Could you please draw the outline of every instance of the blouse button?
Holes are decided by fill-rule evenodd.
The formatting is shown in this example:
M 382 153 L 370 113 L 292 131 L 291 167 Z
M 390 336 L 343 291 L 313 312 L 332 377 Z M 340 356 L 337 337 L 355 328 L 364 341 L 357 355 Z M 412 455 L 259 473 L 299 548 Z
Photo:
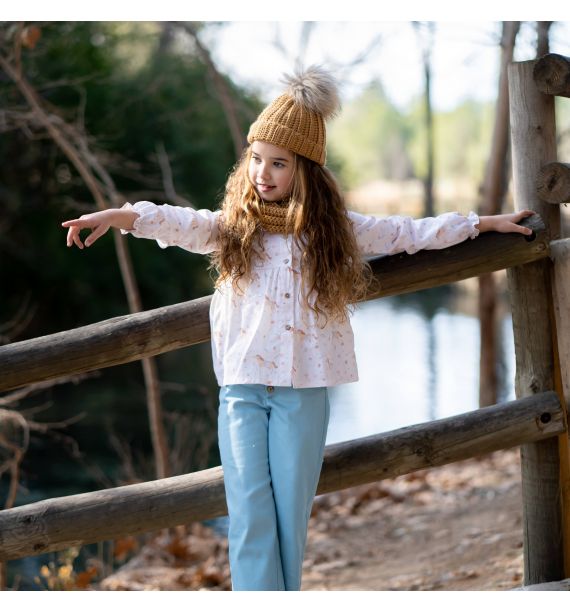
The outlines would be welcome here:
M 285 297 L 288 298 L 290 298 L 290 293 L 286 292 L 288 293 L 285 293 Z
M 285 328 L 287 330 L 291 330 L 291 325 L 286 325 Z
M 286 264 L 289 263 L 289 259 L 287 258 L 288 259 L 284 259 L 284 263 Z

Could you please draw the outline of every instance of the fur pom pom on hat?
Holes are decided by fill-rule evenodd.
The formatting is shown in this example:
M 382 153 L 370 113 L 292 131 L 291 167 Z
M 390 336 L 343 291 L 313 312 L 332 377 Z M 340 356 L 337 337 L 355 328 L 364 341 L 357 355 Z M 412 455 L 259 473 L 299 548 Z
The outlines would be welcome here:
M 318 66 L 312 66 L 303 71 L 299 70 L 292 76 L 286 75 L 284 79 L 287 88 L 285 92 L 265 108 L 250 128 L 247 139 L 250 144 L 257 140 L 264 141 L 290 150 L 323 165 L 326 159 L 326 134 L 325 121 L 335 116 L 340 108 L 338 89 L 336 81 L 330 73 Z

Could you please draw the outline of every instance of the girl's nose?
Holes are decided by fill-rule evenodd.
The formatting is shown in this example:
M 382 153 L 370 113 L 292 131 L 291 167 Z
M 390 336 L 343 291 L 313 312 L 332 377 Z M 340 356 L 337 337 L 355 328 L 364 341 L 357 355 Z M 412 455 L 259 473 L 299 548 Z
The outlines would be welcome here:
M 268 168 L 266 164 L 262 163 L 258 166 L 258 174 L 261 178 L 268 177 Z

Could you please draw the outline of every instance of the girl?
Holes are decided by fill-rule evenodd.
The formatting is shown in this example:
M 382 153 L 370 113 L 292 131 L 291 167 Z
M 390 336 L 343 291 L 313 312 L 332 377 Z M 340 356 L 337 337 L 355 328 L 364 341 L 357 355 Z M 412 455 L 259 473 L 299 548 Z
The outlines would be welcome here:
M 82 216 L 61 224 L 68 228 L 67 245 L 82 248 L 80 229 L 93 229 L 84 244 L 89 247 L 112 226 L 135 236 L 158 240 L 160 247 L 175 245 L 194 252 L 211 254 L 211 265 L 219 273 L 210 309 L 214 369 L 220 388 L 218 435 L 230 521 L 228 538 L 233 590 L 299 590 L 309 516 L 320 473 L 329 417 L 328 387 L 358 380 L 352 330 L 347 314 L 349 305 L 364 297 L 373 277 L 364 256 L 445 248 L 486 231 L 533 233 L 516 223 L 532 211 L 486 217 L 449 213 L 421 220 L 399 217 L 379 219 L 348 211 L 334 175 L 324 166 L 326 147 L 325 120 L 333 116 L 340 105 L 333 76 L 317 66 L 289 78 L 287 91 L 271 103 L 250 128 L 247 149 L 229 177 L 221 209 L 214 212 L 143 202 Z

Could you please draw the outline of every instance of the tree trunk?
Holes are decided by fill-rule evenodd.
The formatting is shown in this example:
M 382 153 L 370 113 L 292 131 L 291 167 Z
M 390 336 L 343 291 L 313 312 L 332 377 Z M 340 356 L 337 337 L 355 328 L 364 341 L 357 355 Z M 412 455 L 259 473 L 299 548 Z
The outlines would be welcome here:
M 495 120 L 491 149 L 482 190 L 482 197 L 478 211 L 482 215 L 491 215 L 500 213 L 507 188 L 507 162 L 509 146 L 509 107 L 507 69 L 512 57 L 516 38 L 521 22 L 504 22 L 501 43 L 501 64 Z M 497 324 L 496 319 L 497 304 L 495 280 L 492 272 L 479 277 L 478 309 L 480 322 L 480 356 L 479 401 L 480 407 L 492 405 L 497 402 L 498 378 L 497 374 L 498 346 Z
M 537 41 L 537 59 L 549 53 L 549 31 L 553 21 L 536 21 Z
M 420 22 L 413 22 L 422 48 L 422 57 L 424 77 L 424 100 L 426 135 L 426 175 L 424 179 L 424 217 L 430 217 L 435 215 L 434 194 L 433 195 L 435 157 L 434 148 L 434 133 L 431 94 L 431 55 L 433 44 L 435 26 L 434 22 L 425 22 L 424 26 L 427 28 L 427 32 L 426 39 L 422 40 L 421 28 L 423 27 Z

